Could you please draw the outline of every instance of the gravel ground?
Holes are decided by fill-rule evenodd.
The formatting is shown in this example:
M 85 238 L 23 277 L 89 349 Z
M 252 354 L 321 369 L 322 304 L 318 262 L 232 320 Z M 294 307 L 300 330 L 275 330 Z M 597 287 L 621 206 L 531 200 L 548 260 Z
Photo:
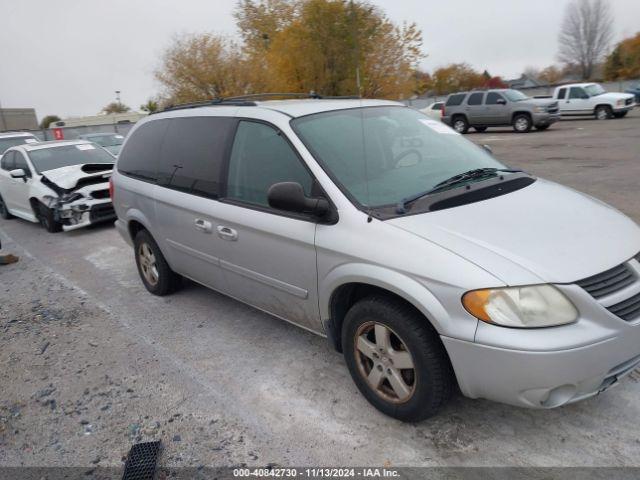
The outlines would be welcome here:
M 356 391 L 340 355 L 332 351 L 325 340 L 192 283 L 175 295 L 161 299 L 148 294 L 140 284 L 130 249 L 110 226 L 51 235 L 33 223 L 0 220 L 3 249 L 20 255 L 20 262 L 0 269 L 0 466 L 119 466 L 131 445 L 140 440 L 163 439 L 162 466 L 294 465 L 533 466 L 640 466 L 639 420 L 640 416 L 640 372 L 635 372 L 619 386 L 596 398 L 550 411 L 532 411 L 458 396 L 436 417 L 416 425 L 403 424 L 377 413 Z M 508 163 L 587 192 L 610 203 L 640 222 L 640 193 L 636 187 L 640 172 L 640 111 L 629 118 L 604 122 L 564 121 L 545 132 L 518 135 L 504 129 L 467 136 L 470 140 L 491 145 L 496 155 Z

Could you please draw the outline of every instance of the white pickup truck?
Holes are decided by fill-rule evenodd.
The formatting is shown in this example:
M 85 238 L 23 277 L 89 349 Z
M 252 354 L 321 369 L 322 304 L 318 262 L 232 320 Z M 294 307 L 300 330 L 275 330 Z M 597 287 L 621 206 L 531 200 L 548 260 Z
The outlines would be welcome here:
M 606 92 L 602 86 L 596 83 L 580 83 L 564 85 L 556 88 L 552 97 L 548 96 L 538 96 L 534 98 L 552 98 L 558 101 L 561 116 L 571 116 L 594 115 L 596 119 L 600 120 L 614 118 L 623 118 L 635 105 L 635 99 L 633 94 Z

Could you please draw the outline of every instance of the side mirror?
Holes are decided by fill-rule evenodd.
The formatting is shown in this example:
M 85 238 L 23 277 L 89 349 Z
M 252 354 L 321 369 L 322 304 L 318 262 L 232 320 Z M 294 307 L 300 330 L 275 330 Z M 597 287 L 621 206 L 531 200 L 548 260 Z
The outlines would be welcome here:
M 506 103 L 507 103 L 505 99 L 499 98 L 501 99 L 497 99 L 496 103 L 500 105 L 506 105 Z
M 493 155 L 493 153 L 492 149 L 489 145 L 483 144 L 482 147 L 485 151 L 492 155 Z
M 15 169 L 10 171 L 9 173 L 12 178 L 17 178 L 15 179 L 21 178 L 26 181 L 26 173 L 24 169 L 20 168 L 21 169 Z
M 329 204 L 327 200 L 322 198 L 311 198 L 306 196 L 302 187 L 298 182 L 281 182 L 273 185 L 269 188 L 267 198 L 270 206 L 277 209 L 291 212 L 304 213 L 310 213 L 316 216 L 321 216 L 328 212 L 329 208 Z

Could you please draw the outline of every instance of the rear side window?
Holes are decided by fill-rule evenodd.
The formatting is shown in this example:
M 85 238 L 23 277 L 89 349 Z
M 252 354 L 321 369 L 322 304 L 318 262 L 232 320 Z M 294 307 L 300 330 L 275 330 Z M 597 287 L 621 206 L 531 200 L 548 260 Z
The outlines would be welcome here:
M 500 100 L 500 99 L 504 100 L 504 98 L 499 94 L 495 92 L 489 92 L 487 95 L 486 99 L 485 104 L 490 105 L 498 104 L 498 100 Z
M 467 94 L 456 94 L 452 95 L 447 99 L 446 106 L 456 106 L 461 105 L 466 95 Z
M 443 103 L 441 102 L 433 104 L 432 109 L 432 110 L 436 110 L 441 111 L 443 107 Z
M 482 99 L 484 94 L 482 92 L 478 92 L 470 95 L 467 102 L 468 105 L 479 105 L 482 103 Z
M 171 119 L 162 148 L 161 159 L 158 170 L 158 184 L 189 193 L 208 197 L 217 198 L 220 192 L 221 178 L 221 169 L 224 162 L 225 153 L 228 143 L 232 137 L 236 119 L 229 117 L 187 117 Z
M 557 98 L 560 99 L 565 99 L 566 95 L 566 88 L 562 88 L 558 91 L 558 95 Z
M 118 158 L 117 167 L 118 171 L 123 174 L 146 181 L 153 182 L 157 181 L 157 169 L 160 151 L 169 120 L 163 119 L 149 122 L 136 129 L 126 143 Z

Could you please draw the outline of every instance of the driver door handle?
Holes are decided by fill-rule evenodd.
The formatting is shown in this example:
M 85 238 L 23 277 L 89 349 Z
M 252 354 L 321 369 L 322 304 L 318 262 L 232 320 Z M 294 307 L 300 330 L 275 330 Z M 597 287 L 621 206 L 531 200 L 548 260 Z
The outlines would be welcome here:
M 229 227 L 223 226 L 222 225 L 217 227 L 218 236 L 223 239 L 225 240 L 232 241 L 236 241 L 238 237 L 238 234 L 236 230 Z

